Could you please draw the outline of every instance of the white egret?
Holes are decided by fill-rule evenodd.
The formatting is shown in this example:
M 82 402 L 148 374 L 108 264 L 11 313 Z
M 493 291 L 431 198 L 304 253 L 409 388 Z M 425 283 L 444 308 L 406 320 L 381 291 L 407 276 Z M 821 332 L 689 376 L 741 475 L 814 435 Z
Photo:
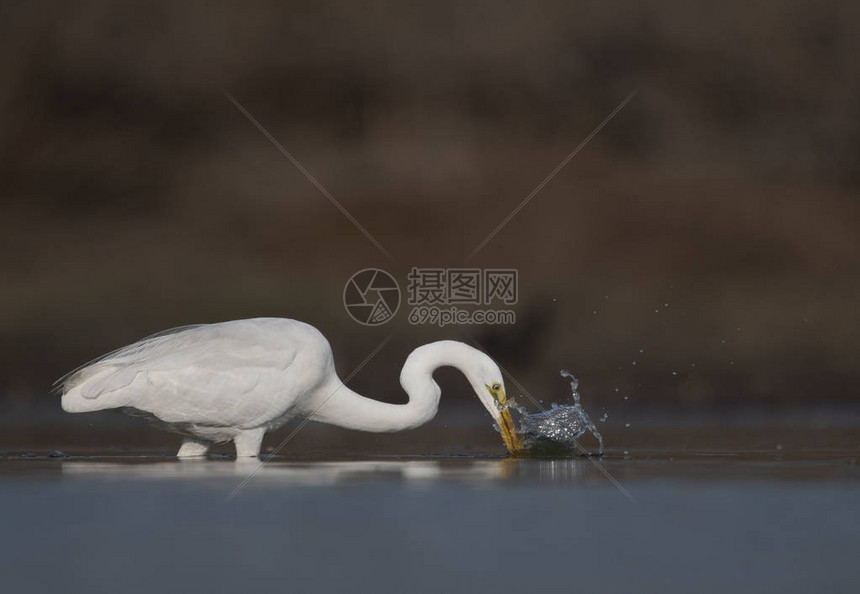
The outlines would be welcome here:
M 486 354 L 458 341 L 439 341 L 420 346 L 409 355 L 400 374 L 400 383 L 410 398 L 406 404 L 389 404 L 361 396 L 342 384 L 336 373 L 331 346 L 316 328 L 293 319 L 257 318 L 173 329 L 147 338 L 106 355 L 66 375 L 57 382 L 62 394 L 62 408 L 68 412 L 87 412 L 119 407 L 148 416 L 185 437 L 177 454 L 180 458 L 205 456 L 212 443 L 234 440 L 237 457 L 258 456 L 264 434 L 299 416 L 351 429 L 375 432 L 390 432 L 414 428 L 434 418 L 442 391 L 431 375 L 438 367 L 451 366 L 463 372 L 478 397 L 498 425 L 508 451 L 516 452 L 520 445 L 510 414 L 507 410 L 503 379 L 498 366 Z

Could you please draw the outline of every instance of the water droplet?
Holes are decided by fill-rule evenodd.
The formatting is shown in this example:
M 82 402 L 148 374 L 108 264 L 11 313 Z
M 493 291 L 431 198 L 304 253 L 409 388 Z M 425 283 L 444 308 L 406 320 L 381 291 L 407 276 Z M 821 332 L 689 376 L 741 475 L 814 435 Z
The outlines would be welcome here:
M 644 354 L 645 350 L 643 349 L 639 349 L 639 353 L 642 354 Z
M 614 390 L 615 392 L 619 392 L 621 390 L 617 387 L 615 387 Z
M 552 301 L 555 302 L 557 301 L 557 298 L 553 298 Z
M 625 423 L 625 428 L 630 428 L 631 424 L 629 423 Z
M 632 365 L 635 366 L 637 365 L 637 361 L 633 360 L 635 361 L 632 361 Z
M 623 400 L 624 399 L 625 400 L 629 400 L 629 396 L 624 396 Z
M 596 314 L 598 313 L 597 310 L 593 310 L 593 314 L 597 315 Z
M 606 413 L 604 412 L 600 419 L 601 422 L 606 422 L 606 421 L 609 417 L 608 413 Z
M 677 371 L 672 371 L 672 375 L 675 376 L 679 375 L 678 374 Z
M 525 453 L 534 448 L 537 452 L 543 447 L 563 448 L 573 453 L 578 446 L 576 439 L 589 430 L 599 442 L 599 455 L 603 454 L 603 438 L 581 405 L 577 379 L 567 371 L 561 371 L 561 375 L 569 379 L 574 402 L 572 406 L 553 403 L 551 409 L 532 414 L 521 408 L 516 409 L 522 416 L 519 423 Z M 604 418 L 609 416 L 604 411 Z
M 776 446 L 776 449 L 780 451 L 783 449 L 783 445 L 780 443 L 779 442 Z

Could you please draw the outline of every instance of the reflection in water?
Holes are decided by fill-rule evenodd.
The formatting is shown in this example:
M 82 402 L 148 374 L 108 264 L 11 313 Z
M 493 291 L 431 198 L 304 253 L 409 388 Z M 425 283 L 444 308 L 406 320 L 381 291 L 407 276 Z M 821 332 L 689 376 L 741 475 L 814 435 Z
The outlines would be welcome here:
M 586 473 L 588 462 L 580 459 L 550 460 L 483 459 L 462 460 L 441 459 L 437 460 L 383 460 L 361 461 L 287 462 L 273 461 L 262 464 L 258 461 L 211 460 L 141 462 L 137 463 L 71 460 L 62 462 L 62 474 L 69 477 L 139 479 L 170 479 L 200 481 L 214 480 L 220 482 L 246 479 L 253 473 L 252 485 L 319 486 L 376 482 L 401 482 L 419 485 L 433 483 L 466 483 L 485 484 L 508 481 L 535 481 L 570 482 L 578 480 Z
M 0 534 L 0 564 L 5 592 L 95 591 L 102 582 L 127 594 L 162 592 L 166 586 L 189 592 L 282 589 L 285 583 L 300 591 L 449 592 L 570 592 L 572 584 L 584 592 L 683 592 L 696 589 L 719 593 L 742 591 L 808 593 L 813 582 L 826 592 L 854 592 L 859 577 L 855 560 L 860 541 L 856 523 L 860 467 L 835 458 L 811 462 L 693 456 L 681 459 L 676 451 L 668 458 L 606 456 L 600 461 L 642 504 L 634 506 L 586 459 L 557 460 L 437 457 L 294 460 L 279 458 L 265 464 L 229 506 L 226 499 L 260 463 L 216 459 L 180 462 L 165 456 L 6 460 L 0 462 Z M 30 468 L 30 472 L 3 476 L 3 468 Z M 716 559 L 713 569 L 701 560 Z
M 244 479 L 254 473 L 253 484 L 275 483 L 315 486 L 332 485 L 347 482 L 398 480 L 409 482 L 437 481 L 441 479 L 488 481 L 501 478 L 503 474 L 501 460 L 476 461 L 466 465 L 445 467 L 437 461 L 350 461 L 299 463 L 270 462 L 262 464 L 258 461 L 177 461 L 133 464 L 106 462 L 69 461 L 63 463 L 63 475 L 133 478 L 196 480 L 205 479 Z

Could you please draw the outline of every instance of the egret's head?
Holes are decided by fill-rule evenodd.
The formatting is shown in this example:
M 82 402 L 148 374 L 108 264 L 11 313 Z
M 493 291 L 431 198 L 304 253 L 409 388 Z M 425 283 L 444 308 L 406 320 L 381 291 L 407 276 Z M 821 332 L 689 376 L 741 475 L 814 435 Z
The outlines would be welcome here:
M 508 403 L 501 371 L 495 363 L 485 355 L 486 359 L 481 366 L 481 372 L 479 378 L 472 383 L 478 397 L 493 417 L 497 424 L 509 453 L 516 454 L 521 448 L 521 442 L 518 436 L 508 408 Z
M 492 396 L 494 404 L 499 413 L 496 419 L 500 429 L 502 436 L 507 448 L 511 454 L 516 454 L 521 448 L 521 443 L 516 431 L 514 424 L 509 411 L 508 404 L 503 382 L 500 377 L 498 380 L 486 386 L 488 393 Z

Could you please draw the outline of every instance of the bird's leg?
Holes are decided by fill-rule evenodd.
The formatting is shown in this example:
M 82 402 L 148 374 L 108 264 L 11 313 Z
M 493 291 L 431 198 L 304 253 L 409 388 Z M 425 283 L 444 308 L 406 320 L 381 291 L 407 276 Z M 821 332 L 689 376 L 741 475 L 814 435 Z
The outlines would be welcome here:
M 181 446 L 177 454 L 177 458 L 194 458 L 205 457 L 211 445 L 211 443 L 187 437 L 184 438 Z
M 258 456 L 260 451 L 263 437 L 266 431 L 264 427 L 241 431 L 235 436 L 234 441 L 236 448 L 236 454 L 237 458 L 248 457 L 254 457 Z

